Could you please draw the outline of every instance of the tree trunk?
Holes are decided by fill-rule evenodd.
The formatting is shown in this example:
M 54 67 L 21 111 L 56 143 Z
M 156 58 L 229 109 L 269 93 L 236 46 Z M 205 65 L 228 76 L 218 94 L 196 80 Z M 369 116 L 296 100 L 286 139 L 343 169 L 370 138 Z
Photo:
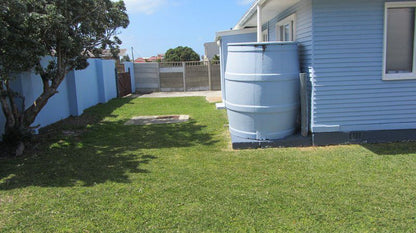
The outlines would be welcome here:
M 51 98 L 55 93 L 56 95 L 57 91 L 53 89 L 47 89 L 49 90 L 43 92 L 34 102 L 29 108 L 24 111 L 24 118 L 23 123 L 24 127 L 30 127 L 30 126 L 34 121 L 39 113 L 42 109 L 47 103 L 50 97 Z
M 2 109 L 6 119 L 3 138 L 3 142 L 8 148 L 9 153 L 18 156 L 22 154 L 25 147 L 24 144 L 31 138 L 31 126 L 39 113 L 48 102 L 51 97 L 57 93 L 57 89 L 65 77 L 65 73 L 63 72 L 58 75 L 51 81 L 45 78 L 42 78 L 43 86 L 43 91 L 41 94 L 33 103 L 29 108 L 25 109 L 24 102 L 24 98 L 10 88 L 8 79 L 0 82 L 0 101 Z M 22 98 L 22 105 L 20 109 L 16 103 L 16 98 Z
M 0 99 L 1 107 L 3 111 L 6 121 L 3 138 L 3 143 L 8 147 L 9 153 L 13 154 L 18 156 L 23 154 L 24 146 L 24 141 L 29 135 L 25 129 L 23 125 L 23 114 L 22 109 L 24 109 L 24 98 L 17 93 L 12 90 L 9 85 L 9 80 L 3 80 L 0 84 Z M 16 103 L 15 98 L 22 98 L 22 107 L 19 109 Z

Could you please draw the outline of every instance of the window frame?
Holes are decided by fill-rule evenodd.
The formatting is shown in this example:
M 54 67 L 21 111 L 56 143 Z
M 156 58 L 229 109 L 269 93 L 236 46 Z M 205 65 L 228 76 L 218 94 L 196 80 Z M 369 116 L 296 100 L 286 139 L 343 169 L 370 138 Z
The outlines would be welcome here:
M 415 26 L 413 38 L 413 62 L 412 72 L 408 73 L 402 73 L 390 74 L 386 73 L 387 66 L 386 61 L 387 63 L 387 45 L 388 23 L 388 9 L 395 8 L 415 8 L 416 10 L 416 1 L 409 1 L 407 2 L 386 2 L 385 4 L 384 19 L 384 36 L 383 41 L 384 39 L 383 52 L 383 59 L 382 80 L 388 80 L 386 81 L 395 80 L 405 80 L 416 79 L 416 14 L 415 17 Z
M 268 42 L 269 41 L 268 28 L 266 28 L 266 29 L 262 31 L 262 38 L 263 42 Z
M 275 27 L 276 31 L 276 35 L 277 41 L 296 41 L 296 13 L 294 13 L 281 20 L 276 23 Z M 291 24 L 290 32 L 290 36 L 289 40 L 280 40 L 281 36 L 280 31 L 280 27 L 283 26 L 288 25 L 286 24 Z

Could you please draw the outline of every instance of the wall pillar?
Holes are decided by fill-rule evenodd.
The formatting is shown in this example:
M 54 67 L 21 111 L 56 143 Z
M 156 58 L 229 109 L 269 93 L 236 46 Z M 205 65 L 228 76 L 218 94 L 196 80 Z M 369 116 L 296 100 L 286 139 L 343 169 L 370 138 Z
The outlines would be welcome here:
M 80 114 L 80 112 L 78 104 L 77 92 L 75 75 L 75 71 L 70 71 L 66 76 L 66 80 L 68 88 L 68 98 L 69 102 L 70 114 L 72 116 L 79 116 Z
M 101 59 L 94 59 L 90 61 L 94 61 L 96 64 L 97 83 L 98 86 L 99 100 L 100 103 L 105 103 L 109 100 L 106 97 L 106 89 L 104 80 L 103 69 L 103 64 Z

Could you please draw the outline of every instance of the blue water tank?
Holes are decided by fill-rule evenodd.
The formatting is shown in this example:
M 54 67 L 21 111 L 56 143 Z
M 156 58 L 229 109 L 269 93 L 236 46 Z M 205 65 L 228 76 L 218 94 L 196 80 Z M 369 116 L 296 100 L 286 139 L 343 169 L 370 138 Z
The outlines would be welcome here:
M 261 140 L 272 139 L 280 139 L 293 134 L 297 127 L 297 119 L 299 111 L 299 69 L 298 48 L 296 42 L 266 42 L 262 43 L 233 43 L 228 45 L 228 56 L 225 77 L 225 94 L 226 92 L 225 104 L 229 121 L 229 127 L 231 134 L 244 138 Z

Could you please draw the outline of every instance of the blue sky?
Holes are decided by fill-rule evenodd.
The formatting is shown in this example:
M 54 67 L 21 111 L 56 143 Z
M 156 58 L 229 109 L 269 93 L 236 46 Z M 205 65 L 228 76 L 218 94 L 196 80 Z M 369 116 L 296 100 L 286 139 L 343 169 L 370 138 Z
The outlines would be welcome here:
M 203 44 L 214 40 L 215 36 L 215 32 L 220 31 L 227 30 L 234 26 L 250 6 L 252 0 L 123 0 L 126 4 L 130 20 L 130 24 L 128 28 L 120 31 L 119 37 L 123 42 L 120 48 L 127 48 L 131 58 L 131 47 L 134 47 L 134 57 L 147 57 L 161 53 L 164 53 L 167 49 L 179 46 L 187 46 L 193 48 L 198 54 L 203 55 L 204 51 Z

